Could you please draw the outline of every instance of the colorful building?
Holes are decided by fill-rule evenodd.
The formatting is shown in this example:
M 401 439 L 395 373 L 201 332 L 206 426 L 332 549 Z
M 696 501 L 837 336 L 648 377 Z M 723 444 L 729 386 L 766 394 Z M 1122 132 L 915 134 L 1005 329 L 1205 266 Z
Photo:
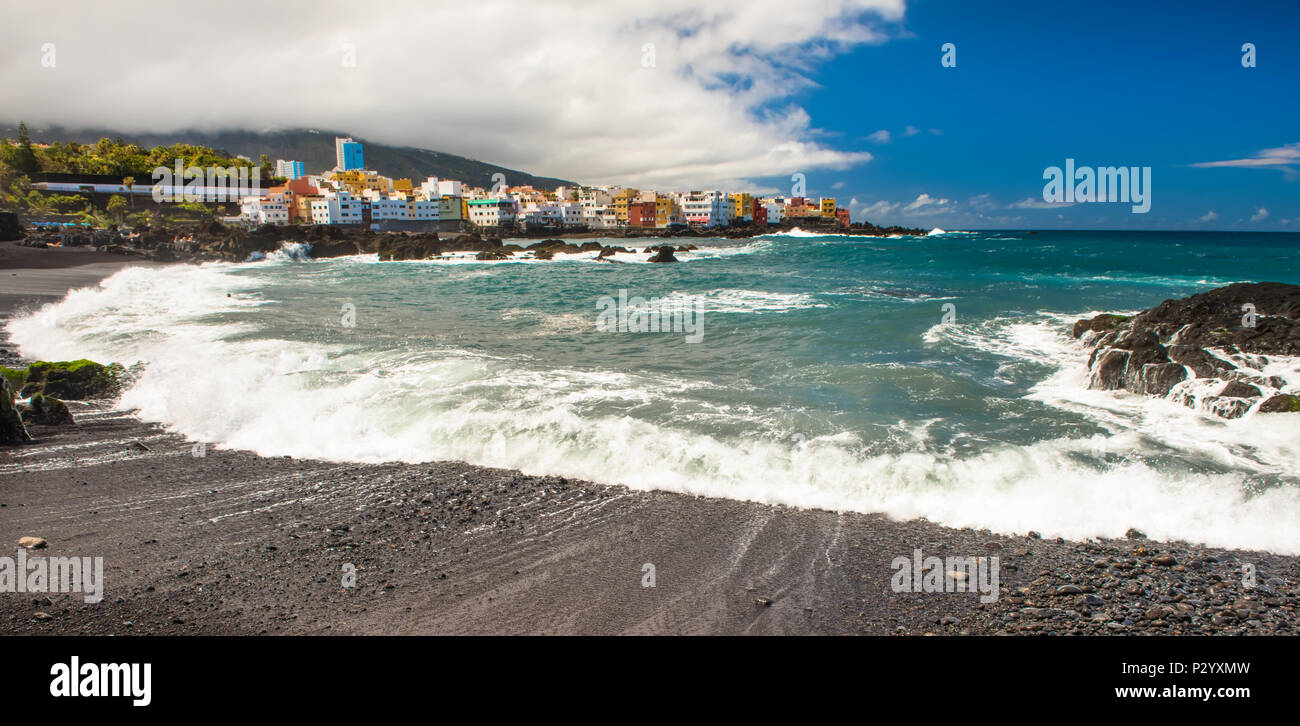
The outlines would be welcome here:
M 617 221 L 620 226 L 626 226 L 629 221 L 629 206 L 638 194 L 638 190 L 630 188 L 624 188 L 614 195 L 612 206 L 615 211 L 615 216 Z
M 513 225 L 515 221 L 515 209 L 514 202 L 507 199 L 488 198 L 468 200 L 468 221 L 478 226 L 485 227 L 496 227 Z
M 336 137 L 336 169 L 343 171 L 364 169 L 365 165 L 362 145 L 349 137 L 341 138 Z
M 284 185 L 272 187 L 267 192 L 271 194 L 278 194 L 282 196 L 287 212 L 286 223 L 292 222 L 311 223 L 312 219 L 309 203 L 311 199 L 320 197 L 321 191 L 306 178 L 298 178 L 289 181 Z M 302 199 L 307 199 L 308 203 L 302 203 Z
M 710 227 L 727 225 L 730 220 L 730 202 L 726 195 L 720 191 L 713 190 L 709 191 L 691 191 L 680 196 L 682 210 L 687 224 Z
M 304 163 L 300 161 L 277 159 L 275 163 L 276 176 L 284 178 L 288 180 L 295 180 L 305 176 L 305 167 Z
M 730 216 L 732 220 L 741 221 L 753 221 L 753 207 L 754 199 L 749 193 L 736 193 L 730 195 L 731 211 Z
M 634 202 L 628 205 L 628 218 L 627 222 L 629 227 L 640 228 L 652 228 L 656 226 L 656 201 L 642 201 L 640 202 Z
M 822 197 L 820 200 L 820 216 L 824 218 L 833 219 L 837 218 L 836 211 L 836 202 L 835 198 L 827 197 Z
M 329 178 L 336 183 L 344 186 L 354 194 L 359 195 L 368 190 L 387 194 L 393 192 L 393 184 L 392 180 L 381 175 L 377 172 L 360 169 L 355 170 L 339 171 L 332 174 Z

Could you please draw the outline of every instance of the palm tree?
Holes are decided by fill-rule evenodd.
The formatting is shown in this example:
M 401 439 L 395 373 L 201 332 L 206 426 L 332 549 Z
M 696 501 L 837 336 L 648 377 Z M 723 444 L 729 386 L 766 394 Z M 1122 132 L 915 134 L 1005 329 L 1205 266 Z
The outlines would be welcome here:
M 134 210 L 134 197 L 135 197 L 133 189 L 136 180 L 134 176 L 128 176 L 123 178 L 123 184 L 126 188 L 131 207 Z
M 48 215 L 55 212 L 55 206 L 50 198 L 34 190 L 27 195 L 27 206 L 30 212 L 39 215 Z
M 124 199 L 118 195 L 113 195 L 110 199 L 106 206 L 106 210 L 120 225 L 123 213 L 127 205 Z

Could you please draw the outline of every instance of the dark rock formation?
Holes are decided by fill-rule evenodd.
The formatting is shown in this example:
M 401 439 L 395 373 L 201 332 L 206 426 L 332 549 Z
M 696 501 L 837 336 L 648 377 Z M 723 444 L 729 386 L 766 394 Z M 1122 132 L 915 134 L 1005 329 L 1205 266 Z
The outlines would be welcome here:
M 1112 331 L 1121 324 L 1128 321 L 1130 317 L 1111 314 L 1103 314 L 1088 320 L 1080 320 L 1075 323 L 1073 330 L 1073 336 L 1078 339 L 1087 331 L 1100 333 Z
M 35 362 L 28 367 L 21 395 L 26 398 L 38 394 L 71 400 L 79 400 L 113 395 L 119 390 L 125 370 L 115 363 L 107 366 L 83 359 L 78 361 L 56 362 Z
M 56 243 L 73 246 L 93 246 L 100 251 L 158 261 L 200 262 L 213 260 L 241 262 L 267 255 L 289 244 L 306 244 L 310 258 L 322 259 L 363 254 L 376 254 L 384 261 L 432 259 L 451 251 L 477 252 L 503 249 L 502 241 L 494 237 L 484 239 L 478 233 L 456 234 L 441 237 L 436 233 L 377 232 L 353 227 L 322 225 L 265 226 L 252 230 L 225 227 L 214 221 L 184 228 L 144 227 L 129 235 L 113 230 L 94 230 L 79 228 L 29 235 L 22 243 L 33 246 L 46 246 Z M 547 240 L 565 248 L 577 251 L 578 247 L 559 240 Z
M 23 238 L 23 228 L 19 225 L 17 213 L 12 212 L 0 212 L 0 241 L 18 240 Z
M 14 444 L 26 442 L 31 440 L 14 401 L 14 393 L 7 377 L 0 376 L 0 444 Z
M 599 258 L 604 258 L 609 257 L 616 253 L 628 253 L 632 251 L 620 246 L 605 246 L 600 248 L 599 254 L 596 256 Z
M 1290 411 L 1292 396 L 1279 390 L 1287 384 L 1277 376 L 1265 377 L 1257 373 L 1272 355 L 1300 356 L 1300 286 L 1277 283 L 1239 283 L 1179 300 L 1168 300 L 1131 318 L 1107 314 L 1076 322 L 1072 333 L 1093 349 L 1089 362 L 1091 389 L 1122 390 L 1164 397 L 1188 379 L 1205 379 L 1199 392 L 1184 388 L 1175 398 L 1181 402 L 1227 418 L 1240 417 L 1265 398 L 1270 405 L 1259 407 L 1260 412 Z
M 674 255 L 674 248 L 670 245 L 666 245 L 658 247 L 655 255 L 650 257 L 648 261 L 653 263 L 678 262 L 677 258 Z
M 51 426 L 60 425 L 71 425 L 75 423 L 72 415 L 64 402 L 56 398 L 35 393 L 30 399 L 29 404 L 22 412 L 24 420 L 31 423 Z
M 1287 394 L 1279 394 L 1270 397 L 1263 402 L 1258 409 L 1258 413 L 1269 413 L 1300 412 L 1300 398 L 1295 395 Z

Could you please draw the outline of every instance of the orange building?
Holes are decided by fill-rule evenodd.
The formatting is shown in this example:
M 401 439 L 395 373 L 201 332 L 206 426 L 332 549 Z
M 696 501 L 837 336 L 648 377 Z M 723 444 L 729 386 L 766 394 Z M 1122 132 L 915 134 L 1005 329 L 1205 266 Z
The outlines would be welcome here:
M 284 185 L 272 187 L 268 190 L 268 194 L 283 194 L 285 205 L 289 214 L 290 222 L 312 223 L 312 217 L 310 205 L 311 199 L 321 197 L 319 189 L 313 186 L 305 177 L 287 181 Z

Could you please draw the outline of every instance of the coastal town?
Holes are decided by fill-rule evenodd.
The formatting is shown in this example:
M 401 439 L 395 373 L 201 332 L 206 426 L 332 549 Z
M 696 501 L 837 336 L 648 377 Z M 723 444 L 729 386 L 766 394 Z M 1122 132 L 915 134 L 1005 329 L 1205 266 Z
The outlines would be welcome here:
M 850 225 L 849 209 L 837 206 L 835 198 L 766 197 L 715 190 L 662 191 L 621 186 L 562 186 L 552 191 L 526 186 L 507 186 L 503 174 L 487 189 L 458 180 L 432 177 L 417 182 L 409 178 L 390 178 L 365 166 L 363 145 L 351 138 L 335 138 L 337 166 L 320 174 L 306 174 L 302 161 L 276 160 L 276 172 L 286 183 L 240 199 L 240 215 L 223 221 L 248 225 L 320 224 L 357 225 L 384 231 L 449 231 L 449 227 L 514 228 L 521 231 L 558 230 L 668 229 L 684 227 L 723 227 L 735 222 L 776 225 L 785 220 L 833 220 L 842 226 Z

